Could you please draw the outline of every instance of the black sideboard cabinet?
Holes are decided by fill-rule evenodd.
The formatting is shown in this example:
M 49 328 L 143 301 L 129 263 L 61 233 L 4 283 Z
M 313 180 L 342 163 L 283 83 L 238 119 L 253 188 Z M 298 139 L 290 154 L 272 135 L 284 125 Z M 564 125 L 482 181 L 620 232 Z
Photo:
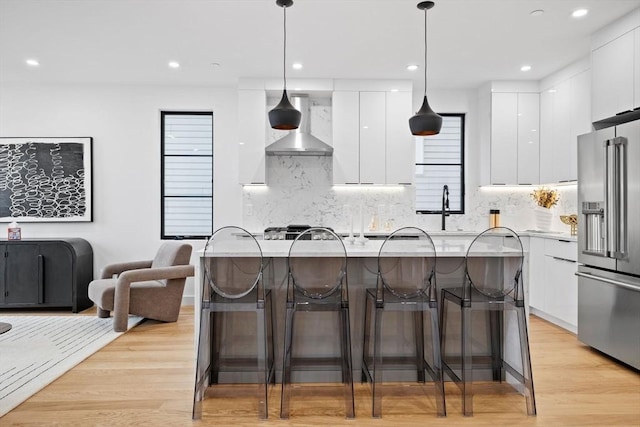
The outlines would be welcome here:
M 88 298 L 88 286 L 93 278 L 93 252 L 90 243 L 80 238 L 65 238 L 63 239 L 28 239 L 16 241 L 0 240 L 0 309 L 35 308 L 61 308 L 70 307 L 75 314 L 94 305 Z

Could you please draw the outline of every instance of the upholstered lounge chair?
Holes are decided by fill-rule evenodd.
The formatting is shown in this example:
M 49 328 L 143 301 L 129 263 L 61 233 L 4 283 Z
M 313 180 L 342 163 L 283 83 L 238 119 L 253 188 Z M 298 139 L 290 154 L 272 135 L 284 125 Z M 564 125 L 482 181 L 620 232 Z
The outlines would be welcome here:
M 119 332 L 127 331 L 128 314 L 138 315 L 147 318 L 167 322 L 175 322 L 179 314 L 186 278 L 194 275 L 194 267 L 189 264 L 192 248 L 189 244 L 175 241 L 170 241 L 162 244 L 153 260 L 129 262 L 108 265 L 104 268 L 100 279 L 90 282 L 88 290 L 89 297 L 98 307 L 98 317 L 104 318 L 110 316 L 110 312 L 114 311 L 114 331 Z

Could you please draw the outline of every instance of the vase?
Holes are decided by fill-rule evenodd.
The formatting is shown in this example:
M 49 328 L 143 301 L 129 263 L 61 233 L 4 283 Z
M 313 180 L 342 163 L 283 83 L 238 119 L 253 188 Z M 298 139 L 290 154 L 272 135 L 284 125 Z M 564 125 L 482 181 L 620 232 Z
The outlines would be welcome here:
M 534 211 L 537 229 L 543 231 L 549 231 L 551 228 L 552 214 L 550 209 L 538 207 Z

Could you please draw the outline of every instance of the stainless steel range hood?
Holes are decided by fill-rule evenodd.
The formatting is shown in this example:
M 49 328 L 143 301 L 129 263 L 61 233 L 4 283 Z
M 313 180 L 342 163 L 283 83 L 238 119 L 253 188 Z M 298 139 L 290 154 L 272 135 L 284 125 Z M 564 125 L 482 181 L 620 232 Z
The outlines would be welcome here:
M 302 156 L 331 156 L 334 148 L 310 134 L 310 124 L 309 120 L 310 112 L 308 95 L 297 94 L 291 96 L 291 102 L 302 114 L 301 122 L 299 128 L 293 131 L 290 131 L 288 135 L 278 140 L 266 147 L 265 151 L 267 155 L 274 156 L 278 155 L 285 156 L 291 155 Z

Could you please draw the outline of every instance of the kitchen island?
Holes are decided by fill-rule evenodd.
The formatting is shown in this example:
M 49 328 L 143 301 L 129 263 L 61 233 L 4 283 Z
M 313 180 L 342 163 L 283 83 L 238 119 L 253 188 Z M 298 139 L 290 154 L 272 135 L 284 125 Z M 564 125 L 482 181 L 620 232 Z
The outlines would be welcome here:
M 383 240 L 367 240 L 362 243 L 357 241 L 353 243 L 344 241 L 348 259 L 347 274 L 350 309 L 351 337 L 354 378 L 360 378 L 364 325 L 365 290 L 376 286 L 377 257 Z M 277 379 L 280 380 L 282 358 L 287 277 L 287 258 L 292 241 L 282 240 L 258 240 L 267 266 L 264 277 L 265 285 L 272 289 L 275 321 L 275 349 Z M 464 278 L 464 257 L 474 237 L 457 236 L 452 239 L 445 236 L 433 237 L 437 255 L 436 270 L 436 283 L 439 299 L 441 288 L 461 286 Z M 297 320 L 298 330 L 306 333 L 295 333 L 293 338 L 301 344 L 295 347 L 304 349 L 304 356 L 319 354 L 334 355 L 339 353 L 339 342 L 333 334 L 333 328 L 318 327 L 330 321 L 324 313 L 310 312 Z M 414 338 L 411 318 L 400 315 L 384 323 L 382 332 L 391 349 L 397 353 L 410 352 Z M 232 319 L 234 329 L 232 333 L 234 337 L 233 352 L 239 352 L 244 356 L 251 354 L 255 346 L 253 321 Z M 340 382 L 340 371 L 305 372 L 296 373 L 295 381 L 317 381 Z M 199 280 L 196 289 L 196 312 L 195 332 L 198 337 L 200 310 L 200 294 L 203 283 L 203 264 L 210 255 L 200 250 Z M 243 238 L 239 237 L 229 248 L 225 255 L 240 258 L 243 254 Z M 309 256 L 331 256 L 332 254 L 322 251 L 322 241 L 308 241 L 310 249 Z M 484 352 L 490 347 L 484 338 L 484 322 L 479 322 L 478 342 L 473 345 Z M 220 381 L 236 382 L 255 379 L 242 373 L 233 373 L 225 377 L 221 375 Z M 509 323 L 505 327 L 505 335 L 508 349 L 518 348 L 517 337 L 511 337 Z M 408 379 L 416 373 L 398 372 L 394 378 L 398 380 Z M 495 256 L 499 254 L 488 245 L 482 256 Z M 411 256 L 411 253 L 402 253 L 401 256 Z M 519 250 L 512 253 L 517 256 Z

